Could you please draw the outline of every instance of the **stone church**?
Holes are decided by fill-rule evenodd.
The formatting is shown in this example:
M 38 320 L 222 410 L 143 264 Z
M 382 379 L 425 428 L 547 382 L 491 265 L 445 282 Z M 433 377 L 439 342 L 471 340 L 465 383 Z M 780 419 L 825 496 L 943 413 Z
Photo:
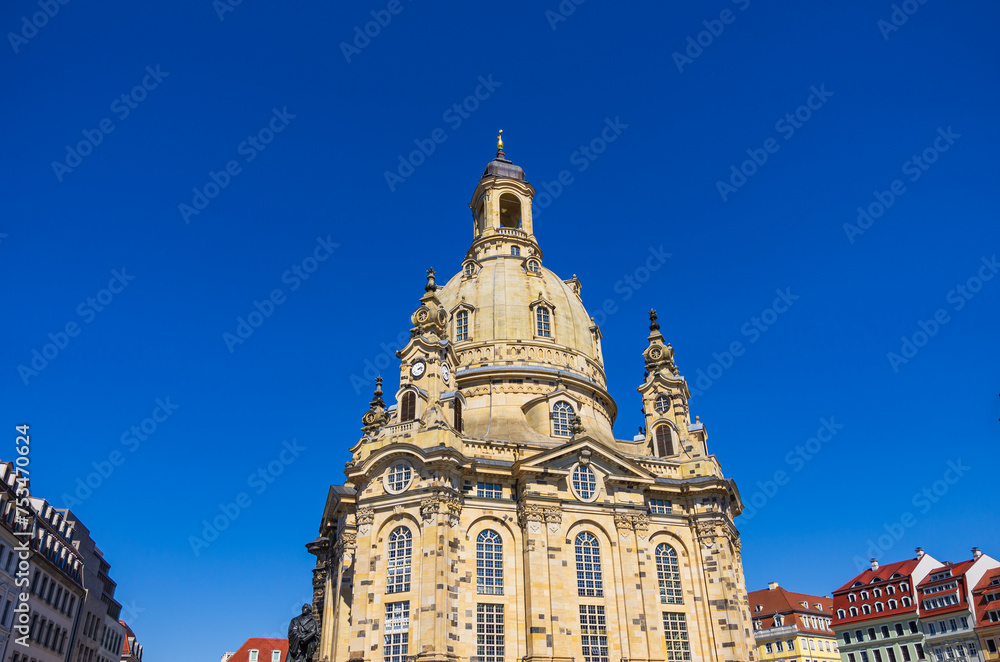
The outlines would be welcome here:
M 564 662 L 743 661 L 754 659 L 736 516 L 743 510 L 739 493 L 708 449 L 705 426 L 689 414 L 689 388 L 652 312 L 643 380 L 637 389 L 646 422 L 639 435 L 622 441 L 612 433 L 618 407 L 607 390 L 600 331 L 584 307 L 578 278 L 563 279 L 548 269 L 532 229 L 532 188 L 520 167 L 505 158 L 502 141 L 472 194 L 473 241 L 457 274 L 441 287 L 430 269 L 424 293 L 412 315 L 411 339 L 400 352 L 400 388 L 386 405 L 380 378 L 345 470 L 344 484 L 330 487 L 317 538 L 306 546 L 315 557 L 313 614 L 322 629 L 315 662 L 380 661 Z

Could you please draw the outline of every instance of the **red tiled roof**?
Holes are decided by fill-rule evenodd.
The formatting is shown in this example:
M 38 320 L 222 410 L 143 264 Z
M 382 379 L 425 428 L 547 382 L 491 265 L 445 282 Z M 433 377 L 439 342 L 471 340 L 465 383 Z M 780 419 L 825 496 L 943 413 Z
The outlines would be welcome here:
M 126 624 L 124 620 L 119 620 L 119 623 L 126 629 L 125 635 L 123 638 L 121 656 L 124 657 L 128 657 L 132 655 L 132 651 L 130 647 L 130 641 L 135 641 L 135 634 L 128 624 Z
M 1000 568 L 988 570 L 972 592 L 975 612 L 975 628 L 997 627 L 998 623 L 991 622 L 988 616 L 989 611 L 1000 611 L 1000 598 L 988 602 L 986 594 L 1000 593 L 1000 583 L 993 584 L 994 580 L 1000 581 Z
M 912 573 L 919 563 L 920 559 L 913 558 L 881 566 L 875 570 L 867 569 L 855 577 L 833 593 L 835 611 L 843 610 L 848 615 L 843 618 L 833 617 L 836 626 L 915 612 L 917 608 L 917 603 L 912 596 Z M 902 599 L 905 595 L 909 600 L 911 605 L 905 606 Z M 854 616 L 849 615 L 852 606 L 859 612 Z M 896 600 L 896 608 L 890 608 L 889 600 Z M 905 581 L 908 585 L 908 590 L 903 590 L 900 585 Z M 868 591 L 867 600 L 861 596 L 861 591 Z M 848 596 L 852 593 L 857 597 L 853 603 Z M 863 605 L 868 605 L 870 613 L 864 613 Z M 879 589 L 883 595 L 876 596 L 874 589 Z M 878 611 L 876 603 L 880 603 L 883 611 Z M 893 593 L 889 595 L 889 587 L 893 589 Z
M 231 656 L 227 662 L 250 662 L 250 650 L 258 650 L 257 662 L 272 662 L 272 651 L 276 650 L 280 651 L 279 662 L 284 662 L 288 652 L 288 639 L 250 638 Z
M 830 631 L 823 628 L 813 628 L 808 621 L 808 616 L 820 616 L 826 618 L 832 617 L 833 602 L 829 597 L 825 597 L 789 591 L 779 586 L 773 589 L 767 589 L 750 592 L 748 595 L 752 619 L 761 620 L 761 628 L 768 628 L 775 627 L 774 616 L 780 614 L 785 615 L 796 614 L 794 618 L 785 618 L 783 625 L 790 625 L 796 622 L 802 629 L 829 634 Z M 823 605 L 820 609 L 815 608 L 815 604 Z M 802 602 L 807 603 L 807 607 L 802 607 Z M 761 606 L 761 610 L 757 612 L 757 605 Z
M 975 558 L 957 563 L 946 562 L 942 566 L 931 571 L 925 579 L 921 581 L 918 587 L 923 588 L 929 585 L 941 582 L 945 582 L 965 574 L 975 563 Z M 932 580 L 931 577 L 950 568 L 952 574 L 948 577 Z
M 918 559 L 912 558 L 906 560 L 881 566 L 876 570 L 867 569 L 838 589 L 834 591 L 834 595 L 840 592 L 849 590 L 858 582 L 865 585 L 871 584 L 872 580 L 877 578 L 883 581 L 888 581 L 891 576 L 897 573 L 908 578 L 919 562 Z

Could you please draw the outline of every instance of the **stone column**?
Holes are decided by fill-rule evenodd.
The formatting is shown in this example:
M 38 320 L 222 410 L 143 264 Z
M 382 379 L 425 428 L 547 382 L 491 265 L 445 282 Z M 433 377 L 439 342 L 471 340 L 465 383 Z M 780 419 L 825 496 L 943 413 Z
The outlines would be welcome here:
M 526 662 L 547 660 L 553 656 L 552 636 L 549 630 L 552 616 L 550 590 L 551 584 L 549 563 L 547 558 L 548 540 L 545 523 L 545 509 L 540 505 L 536 504 L 520 503 L 518 510 L 518 520 L 522 528 L 524 569 L 524 621 L 523 625 L 526 647 Z

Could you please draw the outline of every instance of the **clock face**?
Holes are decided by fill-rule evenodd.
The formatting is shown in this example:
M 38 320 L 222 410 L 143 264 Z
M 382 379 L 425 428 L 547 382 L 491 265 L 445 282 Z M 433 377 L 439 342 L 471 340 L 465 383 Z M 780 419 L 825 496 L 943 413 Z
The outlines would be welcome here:
M 426 369 L 426 364 L 422 361 L 416 361 L 410 368 L 410 373 L 413 378 L 419 378 L 425 373 Z
M 442 364 L 441 372 L 443 380 L 446 384 L 450 382 L 450 367 L 446 364 Z
M 426 310 L 422 310 L 418 313 L 417 317 L 418 321 L 422 322 L 426 322 L 429 316 L 429 312 Z

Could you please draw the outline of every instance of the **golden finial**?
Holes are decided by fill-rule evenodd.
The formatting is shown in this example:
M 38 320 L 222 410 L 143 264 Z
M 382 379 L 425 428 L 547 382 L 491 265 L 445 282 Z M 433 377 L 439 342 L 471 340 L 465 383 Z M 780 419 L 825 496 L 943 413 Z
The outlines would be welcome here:
M 498 139 L 497 146 L 498 150 L 503 150 L 502 132 L 502 128 L 498 134 Z

